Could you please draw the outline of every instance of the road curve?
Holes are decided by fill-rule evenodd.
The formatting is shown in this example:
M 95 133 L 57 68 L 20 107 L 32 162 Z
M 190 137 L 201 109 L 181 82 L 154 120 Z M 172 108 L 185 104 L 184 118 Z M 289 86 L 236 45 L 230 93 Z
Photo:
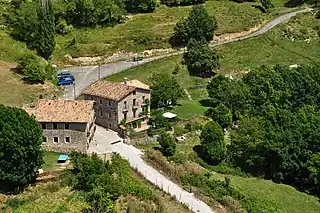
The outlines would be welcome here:
M 139 62 L 135 62 L 121 61 L 105 64 L 100 67 L 100 75 L 99 72 L 98 66 L 89 66 L 71 67 L 67 69 L 75 76 L 76 82 L 75 86 L 67 86 L 64 94 L 63 99 L 73 99 L 78 96 L 79 96 L 82 91 L 100 77 L 101 78 L 108 76 L 112 74 L 117 73 L 129 68 L 140 65 L 145 63 L 163 58 L 169 57 L 174 55 L 178 55 L 183 53 L 183 51 L 177 51 L 177 52 L 165 55 L 151 57 L 143 60 Z M 284 14 L 274 19 L 269 22 L 264 26 L 258 30 L 250 34 L 244 36 L 231 39 L 227 41 L 216 43 L 211 43 L 210 46 L 218 46 L 224 44 L 238 41 L 254 37 L 261 35 L 265 33 L 277 25 L 284 22 L 288 21 L 290 18 L 295 16 L 300 13 L 309 12 L 314 9 L 309 8 Z

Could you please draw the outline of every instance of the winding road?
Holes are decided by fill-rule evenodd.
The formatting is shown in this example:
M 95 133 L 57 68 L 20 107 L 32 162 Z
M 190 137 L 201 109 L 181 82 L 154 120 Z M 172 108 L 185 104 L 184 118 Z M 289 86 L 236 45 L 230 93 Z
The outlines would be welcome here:
M 100 67 L 100 73 L 98 66 L 89 66 L 71 67 L 67 69 L 75 76 L 76 82 L 75 86 L 67 86 L 63 99 L 73 99 L 78 96 L 87 87 L 100 78 L 108 76 L 112 74 L 117 73 L 129 68 L 140 65 L 145 63 L 163 58 L 169 57 L 174 55 L 178 55 L 183 53 L 183 51 L 178 51 L 173 53 L 164 55 L 147 58 L 139 62 L 121 61 L 105 64 Z M 296 16 L 297 14 L 302 13 L 309 12 L 313 10 L 312 8 L 307 8 L 305 9 L 284 14 L 272 20 L 258 30 L 247 35 L 231 39 L 226 41 L 214 43 L 209 44 L 212 47 L 247 39 L 261 35 L 267 32 L 274 27 L 279 24 L 288 21 L 292 17 Z
M 136 168 L 144 177 L 155 185 L 156 185 L 164 191 L 176 197 L 177 200 L 185 204 L 194 212 L 205 213 L 209 213 L 213 212 L 211 208 L 203 202 L 198 199 L 191 193 L 189 193 L 168 179 L 146 163 L 140 156 L 142 154 L 140 150 L 132 146 L 120 142 L 106 148 L 100 147 L 102 152 L 109 151 L 108 149 L 118 153 L 129 161 L 131 167 Z M 184 53 L 181 51 L 165 55 L 147 58 L 142 61 L 138 62 L 119 61 L 99 66 L 73 67 L 67 68 L 75 77 L 77 83 L 73 86 L 67 86 L 63 99 L 73 99 L 79 95 L 87 87 L 95 81 L 99 79 L 110 75 L 114 73 L 120 72 L 131 67 L 138 66 L 145 63 L 159 59 L 175 55 L 181 54 Z M 299 13 L 308 12 L 313 9 L 308 8 L 298 11 L 297 11 L 282 15 L 269 22 L 262 28 L 248 35 L 232 39 L 218 43 L 211 43 L 211 46 L 216 46 L 258 36 L 265 33 L 277 25 L 286 21 Z M 105 144 L 106 140 L 110 140 L 105 130 L 101 128 L 99 137 L 98 139 L 101 144 Z

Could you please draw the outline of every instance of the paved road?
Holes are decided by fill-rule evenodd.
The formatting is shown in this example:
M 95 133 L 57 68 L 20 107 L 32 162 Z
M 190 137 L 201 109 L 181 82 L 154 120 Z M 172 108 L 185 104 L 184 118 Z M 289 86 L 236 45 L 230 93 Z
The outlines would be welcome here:
M 121 156 L 129 161 L 131 167 L 135 168 L 148 180 L 155 185 L 157 185 L 159 188 L 173 196 L 180 202 L 186 204 L 191 211 L 198 213 L 213 213 L 212 209 L 206 204 L 200 200 L 196 198 L 193 194 L 188 192 L 184 190 L 161 174 L 155 169 L 150 166 L 141 159 L 140 155 L 144 154 L 140 150 L 130 145 L 125 144 L 121 142 L 120 143 L 112 144 L 111 146 L 111 150 L 120 154 Z
M 76 81 L 75 86 L 67 86 L 66 91 L 63 98 L 66 99 L 73 99 L 75 95 L 76 97 L 87 87 L 99 78 L 99 71 L 98 66 L 85 66 L 83 67 L 74 67 L 68 68 L 75 77 Z M 165 55 L 152 57 L 142 60 L 144 61 L 136 62 L 120 61 L 107 64 L 100 67 L 100 77 L 102 78 L 110 75 L 114 73 L 120 72 L 124 70 L 134 66 L 138 66 L 145 63 L 159 59 L 175 55 L 183 54 L 183 51 L 177 52 Z M 279 16 L 265 25 L 265 26 L 258 30 L 248 35 L 241 37 L 236 38 L 223 42 L 216 43 L 212 43 L 211 46 L 216 46 L 220 45 L 250 38 L 258 36 L 265 33 L 275 26 L 288 20 L 292 17 L 300 13 L 308 12 L 312 10 L 311 8 L 307 8 L 302 10 L 293 12 Z

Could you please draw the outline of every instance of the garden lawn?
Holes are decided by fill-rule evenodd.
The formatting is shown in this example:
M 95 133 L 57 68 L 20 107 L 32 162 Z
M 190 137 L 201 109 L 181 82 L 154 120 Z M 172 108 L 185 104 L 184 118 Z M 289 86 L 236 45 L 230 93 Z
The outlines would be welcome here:
M 44 159 L 44 165 L 43 163 L 42 168 L 46 171 L 50 171 L 54 170 L 58 167 L 57 162 L 57 161 L 59 157 L 62 153 L 52 152 L 45 151 L 44 154 L 43 161 Z
M 66 53 L 74 57 L 86 56 L 109 55 L 118 51 L 130 51 L 137 52 L 148 49 L 162 48 L 166 48 L 170 47 L 168 41 L 172 34 L 176 22 L 188 15 L 193 6 L 173 7 L 160 6 L 156 11 L 152 13 L 138 14 L 130 16 L 128 20 L 124 23 L 111 27 L 85 28 L 75 29 L 67 35 L 63 36 L 56 36 L 57 45 L 53 57 L 55 61 L 60 61 Z M 204 4 L 210 15 L 215 15 L 218 23 L 217 35 L 228 33 L 244 31 L 261 24 L 277 16 L 281 13 L 292 11 L 298 8 L 288 8 L 284 7 L 284 0 L 273 0 L 275 7 L 269 14 L 262 13 L 258 8 L 252 6 L 260 3 L 250 2 L 237 3 L 233 1 L 225 0 L 218 1 L 214 0 L 210 0 Z

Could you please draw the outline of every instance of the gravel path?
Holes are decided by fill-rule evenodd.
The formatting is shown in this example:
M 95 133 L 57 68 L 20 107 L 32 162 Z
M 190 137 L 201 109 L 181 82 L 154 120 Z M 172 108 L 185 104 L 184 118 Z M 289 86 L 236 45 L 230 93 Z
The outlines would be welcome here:
M 156 185 L 161 189 L 177 199 L 180 202 L 186 204 L 191 211 L 198 213 L 213 213 L 212 209 L 206 204 L 200 200 L 196 198 L 193 194 L 186 191 L 168 179 L 163 175 L 158 172 L 157 170 L 150 166 L 145 162 L 144 162 L 140 156 L 143 154 L 140 150 L 130 145 L 125 144 L 121 142 L 111 145 L 111 151 L 119 153 L 123 157 L 129 161 L 131 167 L 135 168 L 148 180 L 155 185 Z

